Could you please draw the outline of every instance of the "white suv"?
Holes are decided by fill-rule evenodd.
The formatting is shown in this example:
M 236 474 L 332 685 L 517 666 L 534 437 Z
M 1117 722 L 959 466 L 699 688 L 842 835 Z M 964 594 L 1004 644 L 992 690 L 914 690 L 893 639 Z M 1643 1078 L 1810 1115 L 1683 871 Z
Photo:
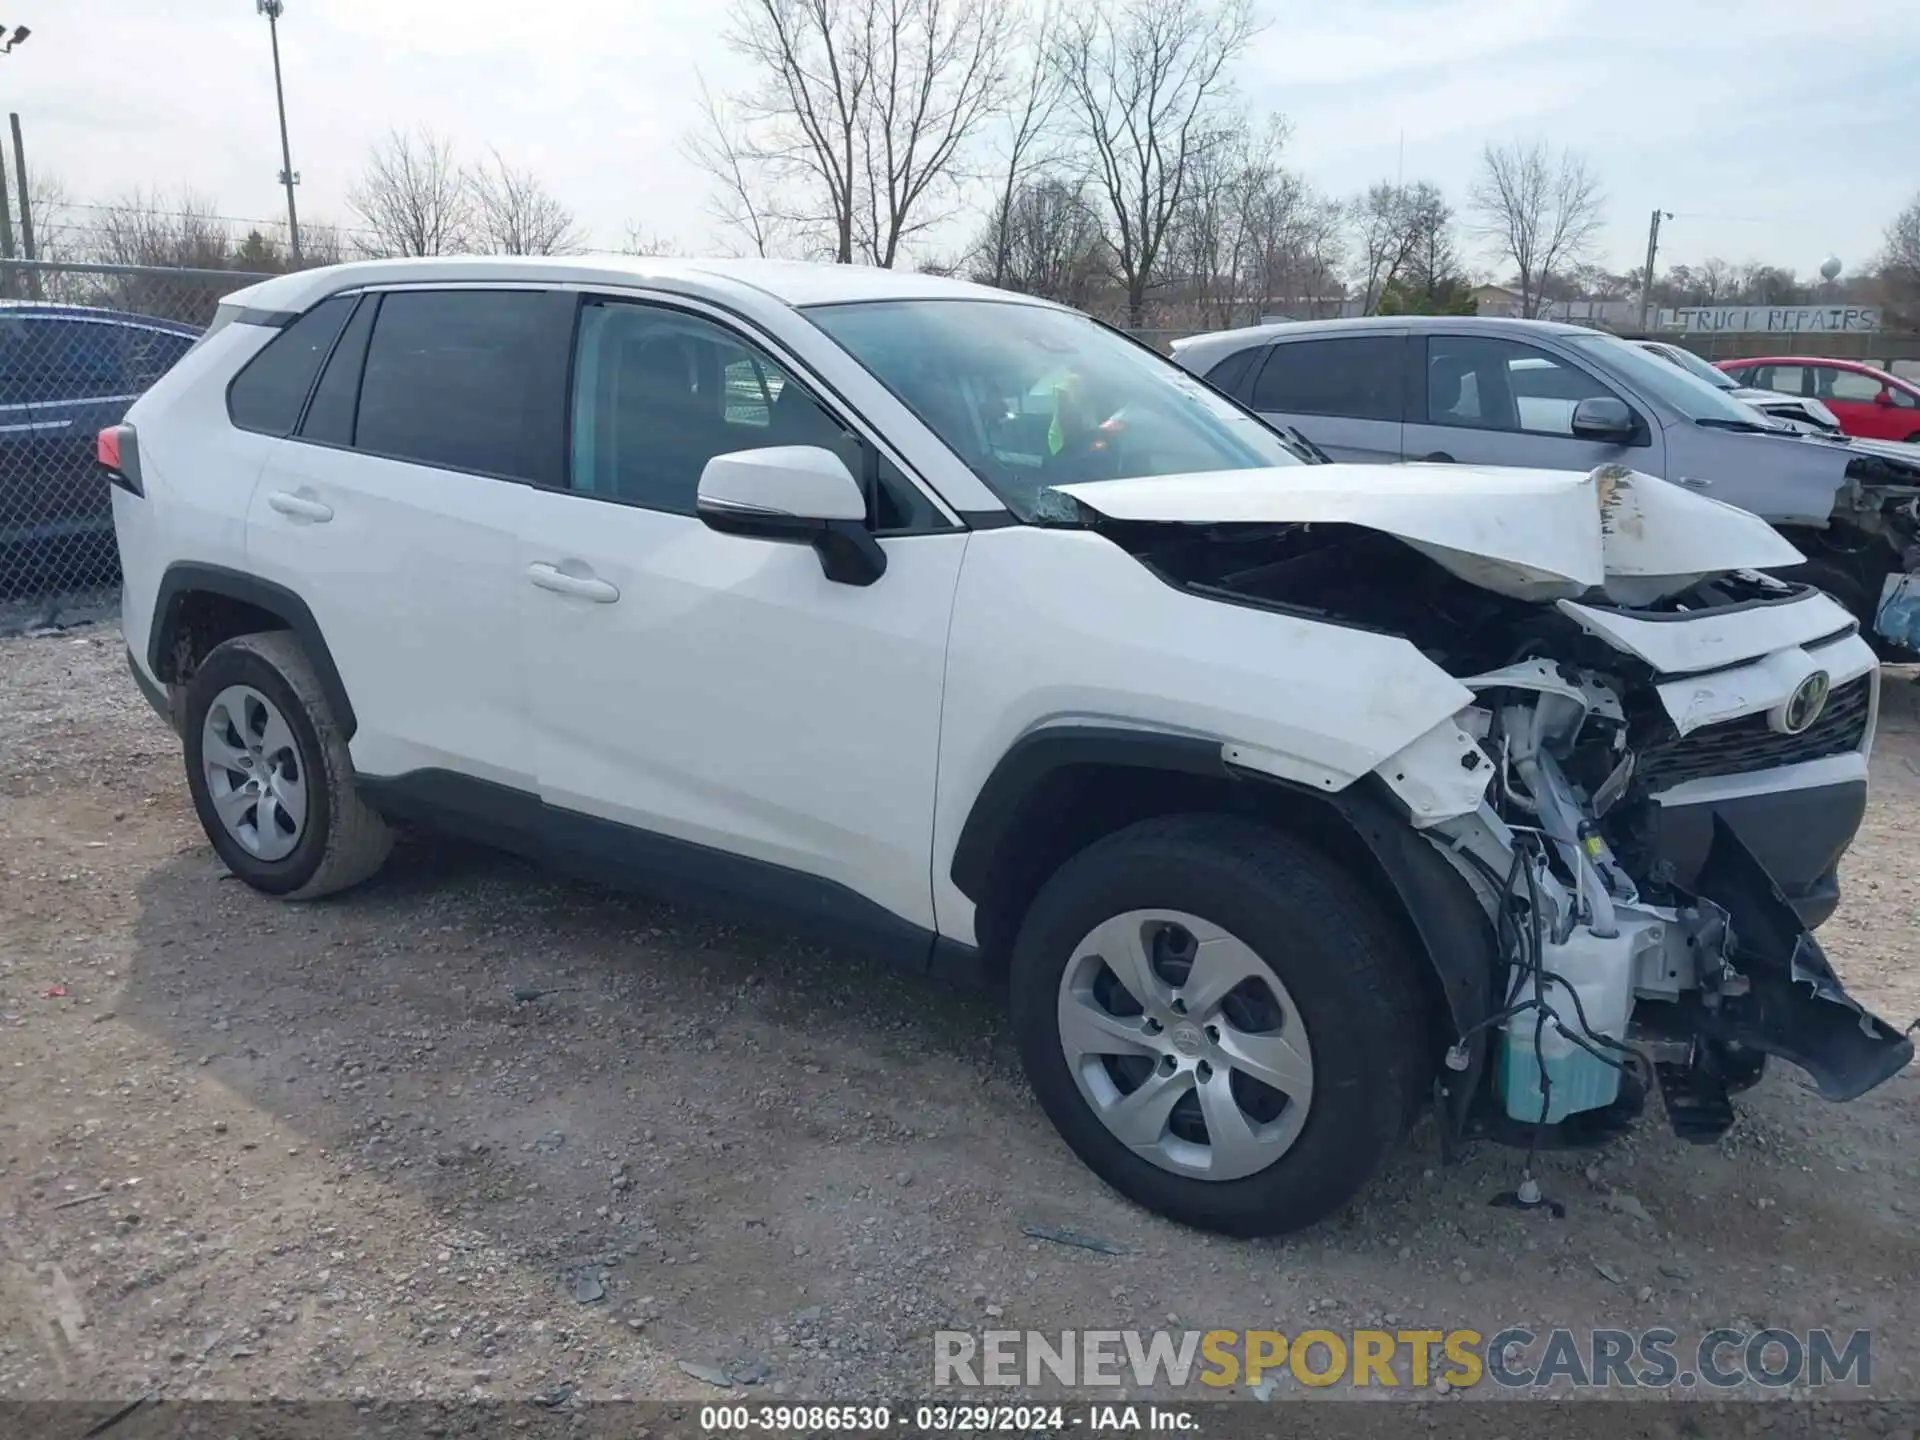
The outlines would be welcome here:
M 1905 1064 L 1911 1044 L 1848 999 L 1806 930 L 1833 909 L 1835 867 L 1861 819 L 1877 689 L 1873 655 L 1838 605 L 1756 573 L 1801 558 L 1759 519 L 1636 473 L 1329 465 L 1156 354 L 1072 311 L 956 282 L 845 266 L 593 259 L 382 261 L 280 276 L 231 297 L 205 339 L 102 438 L 125 576 L 124 623 L 135 679 L 182 735 L 192 800 L 224 863 L 263 892 L 313 898 L 371 877 L 388 853 L 391 822 L 440 824 L 590 875 L 761 910 L 920 970 L 1003 982 L 1031 1083 L 1065 1140 L 1104 1180 L 1165 1215 L 1243 1235 L 1300 1227 L 1351 1198 L 1431 1102 L 1444 1135 L 1569 1144 L 1614 1132 L 1657 1082 L 1684 1132 L 1718 1135 L 1769 1052 L 1804 1066 L 1831 1098 L 1856 1096 Z

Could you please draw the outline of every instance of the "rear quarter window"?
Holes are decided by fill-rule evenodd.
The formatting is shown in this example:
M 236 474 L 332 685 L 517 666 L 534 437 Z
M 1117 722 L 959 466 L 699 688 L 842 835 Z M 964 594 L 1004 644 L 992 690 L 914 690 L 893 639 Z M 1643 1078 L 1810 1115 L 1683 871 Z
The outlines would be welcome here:
M 229 418 L 237 428 L 282 437 L 292 434 L 322 365 L 353 308 L 356 296 L 332 296 L 288 325 L 242 368 L 229 387 L 227 398 Z
M 1244 400 L 1247 380 L 1255 361 L 1265 353 L 1262 347 L 1250 346 L 1215 364 L 1204 376 L 1208 383 L 1222 392 Z

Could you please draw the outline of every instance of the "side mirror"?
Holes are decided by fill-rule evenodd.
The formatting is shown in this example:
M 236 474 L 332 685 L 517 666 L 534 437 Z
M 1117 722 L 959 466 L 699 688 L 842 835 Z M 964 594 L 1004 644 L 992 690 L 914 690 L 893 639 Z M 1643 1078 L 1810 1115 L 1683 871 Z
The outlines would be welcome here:
M 1895 403 L 1892 393 L 1888 389 L 1883 389 L 1876 395 L 1874 403 L 1879 406 L 1889 408 L 1893 407 Z
M 1619 442 L 1623 443 L 1631 440 L 1637 432 L 1638 422 L 1632 410 L 1622 401 L 1613 396 L 1584 398 L 1575 405 L 1571 422 L 1572 433 L 1578 438 Z
M 697 491 L 696 512 L 709 529 L 736 536 L 810 545 L 817 552 L 826 578 L 837 583 L 866 586 L 879 579 L 886 569 L 886 555 L 866 526 L 866 496 L 839 456 L 819 446 L 784 446 L 740 451 L 714 456 L 705 465 Z

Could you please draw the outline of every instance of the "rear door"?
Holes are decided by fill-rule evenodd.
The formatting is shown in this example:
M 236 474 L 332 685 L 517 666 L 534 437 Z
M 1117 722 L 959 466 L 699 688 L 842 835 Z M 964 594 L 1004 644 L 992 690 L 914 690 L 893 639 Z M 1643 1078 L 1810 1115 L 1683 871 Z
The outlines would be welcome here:
M 1416 386 L 1415 415 L 1405 430 L 1408 459 L 1586 471 L 1616 461 L 1653 474 L 1661 473 L 1663 450 L 1659 428 L 1649 422 L 1644 410 L 1569 357 L 1499 336 L 1436 334 L 1416 341 L 1424 349 L 1423 384 Z M 1619 398 L 1640 416 L 1646 444 L 1626 445 L 1582 439 L 1572 433 L 1572 415 L 1579 400 L 1604 397 Z
M 1410 342 L 1405 330 L 1380 330 L 1361 336 L 1285 339 L 1272 344 L 1256 369 L 1250 369 L 1237 391 L 1251 407 L 1273 423 L 1295 427 L 1337 461 L 1396 462 L 1402 458 L 1406 357 Z
M 446 771 L 517 791 L 531 804 L 536 782 L 524 711 L 517 618 L 521 584 L 515 553 L 531 485 L 559 483 L 564 466 L 566 362 L 573 300 L 557 291 L 505 288 L 403 288 L 362 296 L 336 342 L 294 434 L 276 446 L 255 488 L 248 518 L 249 559 L 255 573 L 301 594 L 324 635 L 357 716 L 351 750 L 357 770 L 381 777 L 409 776 L 452 796 L 472 796 L 475 787 L 440 785 Z

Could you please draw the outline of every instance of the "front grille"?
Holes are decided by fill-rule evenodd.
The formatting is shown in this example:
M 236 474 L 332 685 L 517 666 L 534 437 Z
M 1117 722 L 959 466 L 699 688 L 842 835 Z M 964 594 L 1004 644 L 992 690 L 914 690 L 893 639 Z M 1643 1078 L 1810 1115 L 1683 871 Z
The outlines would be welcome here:
M 1661 711 L 1658 737 L 1638 749 L 1637 775 L 1649 790 L 1656 793 L 1684 782 L 1711 776 L 1738 775 L 1857 751 L 1865 737 L 1871 702 L 1871 675 L 1864 675 L 1833 690 L 1818 720 L 1798 735 L 1779 734 L 1770 728 L 1764 712 L 1679 735 Z

